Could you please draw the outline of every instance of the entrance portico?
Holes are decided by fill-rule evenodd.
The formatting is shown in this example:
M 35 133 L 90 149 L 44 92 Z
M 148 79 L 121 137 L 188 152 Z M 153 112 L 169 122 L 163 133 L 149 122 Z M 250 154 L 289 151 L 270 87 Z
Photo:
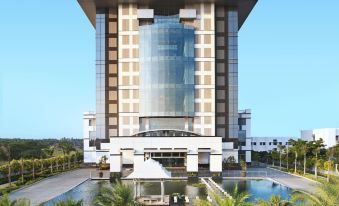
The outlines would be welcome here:
M 110 172 L 115 173 L 120 173 L 122 170 L 122 165 L 128 163 L 133 166 L 134 171 L 141 166 L 144 161 L 150 158 L 157 160 L 166 167 L 178 167 L 185 168 L 188 173 L 198 173 L 199 167 L 199 162 L 207 162 L 209 171 L 218 173 L 222 172 L 222 137 L 191 136 L 189 137 L 158 137 L 116 137 L 110 138 Z M 124 151 L 130 150 L 131 152 L 128 159 L 124 155 Z

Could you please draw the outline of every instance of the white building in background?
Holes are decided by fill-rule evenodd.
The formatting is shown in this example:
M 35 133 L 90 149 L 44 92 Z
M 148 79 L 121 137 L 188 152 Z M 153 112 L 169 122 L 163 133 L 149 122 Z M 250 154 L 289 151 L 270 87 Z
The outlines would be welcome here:
M 305 130 L 301 130 L 301 139 L 308 141 L 318 140 L 321 138 L 323 139 L 324 143 L 326 146 L 326 148 L 332 147 L 339 143 L 339 128 L 320 128 L 322 129 Z
M 238 112 L 239 118 L 238 117 L 239 133 L 239 157 L 243 159 L 247 162 L 250 163 L 251 161 L 251 149 L 252 151 L 251 144 L 251 110 L 249 109 L 244 109 L 246 110 L 241 110 Z
M 262 152 L 264 151 L 269 152 L 273 150 L 277 149 L 278 145 L 282 145 L 287 146 L 290 139 L 294 139 L 295 140 L 299 138 L 293 137 L 252 137 L 252 149 L 253 151 Z

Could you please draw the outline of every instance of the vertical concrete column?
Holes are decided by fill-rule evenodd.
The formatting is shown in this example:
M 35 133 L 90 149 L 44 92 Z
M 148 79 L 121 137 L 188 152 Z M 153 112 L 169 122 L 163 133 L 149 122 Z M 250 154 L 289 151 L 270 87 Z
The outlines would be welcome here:
M 162 179 L 161 184 L 161 202 L 164 202 L 164 182 Z
M 141 197 L 141 183 L 142 182 L 138 181 L 138 197 Z
M 198 172 L 198 153 L 187 153 L 187 172 Z
M 134 171 L 138 170 L 144 161 L 144 153 L 138 153 L 134 154 Z
M 210 154 L 210 172 L 222 172 L 222 154 Z
M 136 199 L 137 195 L 137 185 L 135 180 L 133 180 L 134 188 L 134 199 Z
M 121 167 L 122 163 L 121 158 L 121 153 L 117 154 L 110 154 L 110 172 L 113 173 L 120 173 L 121 171 L 122 165 Z
M 246 162 L 249 163 L 251 162 L 251 151 L 246 151 L 246 156 L 245 154 L 246 158 Z

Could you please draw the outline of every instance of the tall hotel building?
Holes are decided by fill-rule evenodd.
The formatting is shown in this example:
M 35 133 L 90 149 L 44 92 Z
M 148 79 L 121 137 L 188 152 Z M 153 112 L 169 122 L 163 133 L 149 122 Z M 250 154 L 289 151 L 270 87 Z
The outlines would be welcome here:
M 238 32 L 258 0 L 124 0 L 122 0 L 78 0 L 85 13 L 96 30 L 96 113 L 84 113 L 84 162 L 98 162 L 103 155 L 109 156 L 110 172 L 120 174 L 124 168 L 138 168 L 145 159 L 152 158 L 169 168 L 184 168 L 190 175 L 195 175 L 201 170 L 208 170 L 213 173 L 221 173 L 223 159 L 233 156 L 238 159 L 239 138 L 238 107 Z

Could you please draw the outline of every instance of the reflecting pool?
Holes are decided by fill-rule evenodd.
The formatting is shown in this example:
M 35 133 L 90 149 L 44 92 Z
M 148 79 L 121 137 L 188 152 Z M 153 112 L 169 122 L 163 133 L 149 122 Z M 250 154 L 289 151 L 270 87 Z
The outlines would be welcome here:
M 251 196 L 249 199 L 250 202 L 254 201 L 257 199 L 263 199 L 268 200 L 273 195 L 277 195 L 284 199 L 289 199 L 290 194 L 292 194 L 293 190 L 280 184 L 278 184 L 269 180 L 243 180 L 235 179 L 237 180 L 230 179 L 226 179 L 221 182 L 218 182 L 226 192 L 232 193 L 236 185 L 238 186 L 238 191 L 241 192 L 248 192 Z
M 246 191 L 251 194 L 249 201 L 253 201 L 259 198 L 265 199 L 269 199 L 271 195 L 280 195 L 284 199 L 288 199 L 293 190 L 281 185 L 268 180 L 239 180 L 228 179 L 217 182 L 219 184 L 227 191 L 231 193 L 236 185 L 238 185 L 238 191 L 241 192 Z M 45 206 L 53 206 L 57 202 L 61 200 L 65 200 L 71 198 L 78 200 L 83 200 L 84 205 L 89 206 L 94 206 L 94 200 L 100 189 L 104 185 L 110 183 L 107 181 L 92 181 L 88 180 L 71 190 L 43 204 Z M 206 198 L 207 193 L 205 188 L 200 188 L 192 186 L 192 184 L 185 181 L 179 180 L 181 181 L 171 181 L 165 182 L 165 194 L 170 195 L 174 193 L 178 193 L 187 195 L 191 201 L 190 200 L 191 204 L 198 195 L 201 198 Z M 143 183 L 141 186 L 141 191 L 142 195 L 160 195 L 160 183 L 153 182 L 151 183 Z M 128 184 L 132 185 L 132 181 L 124 181 Z

